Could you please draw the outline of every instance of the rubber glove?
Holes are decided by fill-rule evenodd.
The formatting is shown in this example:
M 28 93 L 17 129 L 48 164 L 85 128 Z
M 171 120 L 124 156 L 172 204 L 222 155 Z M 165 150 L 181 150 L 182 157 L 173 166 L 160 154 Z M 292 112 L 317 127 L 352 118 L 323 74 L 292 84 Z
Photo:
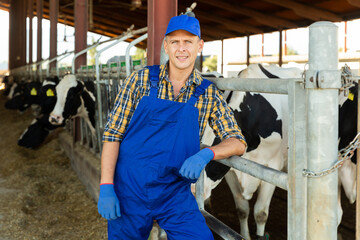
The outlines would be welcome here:
M 198 179 L 202 170 L 206 165 L 208 163 L 215 157 L 215 153 L 209 148 L 205 148 L 200 151 L 192 156 L 186 159 L 180 169 L 179 174 L 185 178 L 192 179 Z
M 120 209 L 120 204 L 118 199 L 115 193 L 114 186 L 113 184 L 100 184 L 100 191 L 98 203 L 98 211 L 102 217 L 108 220 L 113 220 L 121 216 Z

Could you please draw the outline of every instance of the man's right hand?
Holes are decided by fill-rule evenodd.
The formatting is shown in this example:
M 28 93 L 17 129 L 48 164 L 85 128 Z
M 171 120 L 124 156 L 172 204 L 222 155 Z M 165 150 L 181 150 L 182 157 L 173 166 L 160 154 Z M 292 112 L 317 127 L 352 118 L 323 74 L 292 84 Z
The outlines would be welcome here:
M 121 216 L 120 208 L 120 204 L 118 199 L 115 193 L 113 184 L 100 184 L 100 191 L 98 203 L 98 211 L 102 217 L 108 220 L 113 220 Z

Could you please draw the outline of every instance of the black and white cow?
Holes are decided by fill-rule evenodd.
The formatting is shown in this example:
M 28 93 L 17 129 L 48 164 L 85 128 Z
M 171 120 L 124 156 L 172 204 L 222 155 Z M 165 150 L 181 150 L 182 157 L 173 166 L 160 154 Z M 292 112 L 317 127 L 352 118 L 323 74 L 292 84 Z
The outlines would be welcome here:
M 19 110 L 20 112 L 24 112 L 26 110 L 33 104 L 40 104 L 38 96 L 41 88 L 41 83 L 39 82 L 22 82 L 20 83 L 14 83 L 12 87 L 8 96 L 9 100 L 5 103 L 5 108 Z
M 272 94 L 262 94 L 256 93 L 235 91 L 231 92 L 225 91 L 224 96 L 227 100 L 228 104 L 233 111 L 235 118 L 243 133 L 248 143 L 248 147 L 243 157 L 261 164 L 281 171 L 287 165 L 288 125 L 288 99 L 287 95 Z M 265 227 L 269 212 L 269 207 L 271 199 L 275 189 L 274 185 L 262 181 L 249 175 L 223 165 L 214 161 L 206 166 L 205 173 L 206 174 L 204 199 L 209 197 L 212 189 L 218 185 L 224 176 L 228 184 L 233 195 L 240 223 L 241 231 L 241 235 L 247 239 L 251 239 L 248 226 L 248 218 L 250 210 L 248 201 L 252 198 L 253 194 L 258 190 L 257 199 L 254 208 L 254 217 L 256 222 L 257 228 L 256 234 L 259 239 L 264 239 Z M 339 95 L 340 101 L 340 108 L 339 131 L 340 142 L 339 149 L 347 145 L 354 137 L 356 133 L 356 108 L 353 104 L 357 103 Z M 263 66 L 259 64 L 253 64 L 238 74 L 240 78 L 300 78 L 302 73 L 300 69 L 294 68 L 281 68 L 272 65 L 268 66 Z M 356 194 L 355 179 L 355 172 L 354 163 L 347 161 L 339 171 L 339 181 L 344 187 L 347 196 L 352 203 L 355 199 Z M 217 144 L 219 141 L 214 135 L 211 129 L 207 128 L 201 143 L 208 145 Z M 339 198 L 338 214 L 339 218 L 337 223 L 340 223 L 342 212 Z M 350 117 L 345 116 L 347 113 Z
M 50 114 L 49 120 L 51 124 L 56 125 L 61 125 L 67 119 L 78 117 L 82 117 L 85 121 L 89 127 L 92 133 L 95 134 L 95 105 L 94 86 L 93 82 L 89 81 L 85 82 L 77 80 L 75 75 L 70 74 L 65 76 L 56 87 L 57 99 L 56 103 L 54 108 Z
M 57 76 L 52 78 L 47 78 L 43 83 L 39 94 L 38 95 L 39 106 L 40 108 L 39 113 L 39 117 L 33 120 L 29 127 L 22 133 L 18 140 L 18 145 L 24 147 L 33 149 L 39 147 L 44 141 L 51 131 L 59 127 L 62 127 L 66 124 L 58 125 L 54 125 L 50 124 L 49 119 L 49 114 L 53 109 L 55 105 L 56 101 L 56 92 L 55 88 L 58 82 Z

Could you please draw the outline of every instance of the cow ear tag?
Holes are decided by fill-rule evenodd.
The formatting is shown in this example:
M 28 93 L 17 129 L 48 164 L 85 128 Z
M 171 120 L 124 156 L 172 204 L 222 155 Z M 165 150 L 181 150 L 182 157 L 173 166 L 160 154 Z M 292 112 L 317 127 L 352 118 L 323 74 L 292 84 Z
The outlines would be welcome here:
M 348 100 L 349 98 L 352 102 L 354 99 L 354 94 L 350 92 L 348 95 Z
M 30 93 L 32 96 L 36 96 L 37 94 L 37 90 L 34 88 L 33 87 Z
M 48 89 L 46 92 L 46 96 L 50 97 L 54 96 L 54 93 L 52 89 Z

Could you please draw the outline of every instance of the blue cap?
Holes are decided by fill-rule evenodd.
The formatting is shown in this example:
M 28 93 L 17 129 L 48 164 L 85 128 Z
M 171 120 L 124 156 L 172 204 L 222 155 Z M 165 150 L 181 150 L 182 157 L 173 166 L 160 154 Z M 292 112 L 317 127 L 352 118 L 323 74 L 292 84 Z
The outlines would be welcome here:
M 169 22 L 165 35 L 165 36 L 169 34 L 174 31 L 179 30 L 184 30 L 189 32 L 201 38 L 200 27 L 199 21 L 194 17 L 191 17 L 187 15 L 181 15 L 173 17 L 172 17 Z

